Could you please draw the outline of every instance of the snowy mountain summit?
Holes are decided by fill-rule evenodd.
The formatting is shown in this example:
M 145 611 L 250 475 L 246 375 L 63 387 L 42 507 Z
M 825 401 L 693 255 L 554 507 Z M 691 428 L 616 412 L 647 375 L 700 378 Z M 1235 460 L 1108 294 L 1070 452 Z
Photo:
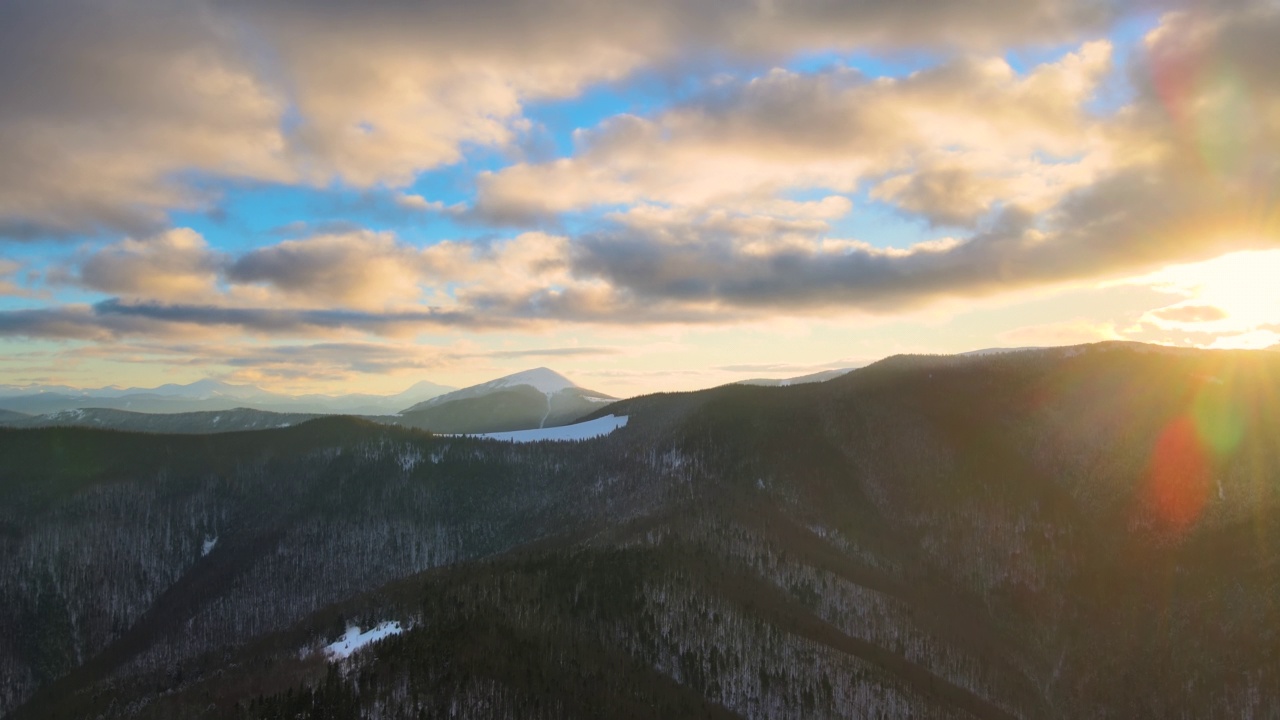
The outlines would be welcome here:
M 402 411 L 402 415 L 462 400 L 484 397 L 492 394 L 524 387 L 531 388 L 539 393 L 549 396 L 569 390 L 578 391 L 590 396 L 597 396 L 606 400 L 615 399 L 606 395 L 583 389 L 564 376 L 546 367 L 539 367 L 509 375 L 438 396 L 417 404 Z
M 616 400 L 611 396 L 580 387 L 564 376 L 546 367 L 538 367 L 502 377 L 432 398 L 401 411 L 399 415 L 406 424 L 436 432 L 459 433 L 473 433 L 502 432 L 560 426 L 571 423 Z
M 540 367 L 508 375 L 476 387 L 512 387 L 520 385 L 529 385 L 544 393 L 553 393 L 570 388 L 577 388 L 577 385 L 562 375 L 546 367 Z

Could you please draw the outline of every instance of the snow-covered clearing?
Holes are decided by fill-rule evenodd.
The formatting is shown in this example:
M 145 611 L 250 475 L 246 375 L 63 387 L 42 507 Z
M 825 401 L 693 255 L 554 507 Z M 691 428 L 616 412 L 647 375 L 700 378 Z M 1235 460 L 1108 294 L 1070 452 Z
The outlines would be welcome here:
M 628 416 L 607 415 L 593 420 L 566 426 L 507 432 L 480 434 L 474 437 L 521 442 L 532 442 L 544 440 L 583 440 L 608 435 L 618 428 L 623 427 L 627 424 Z
M 346 659 L 355 652 L 370 644 L 396 634 L 400 634 L 403 630 L 400 623 L 396 621 L 385 621 L 362 633 L 358 626 L 350 626 L 343 637 L 323 649 L 325 656 L 332 660 Z

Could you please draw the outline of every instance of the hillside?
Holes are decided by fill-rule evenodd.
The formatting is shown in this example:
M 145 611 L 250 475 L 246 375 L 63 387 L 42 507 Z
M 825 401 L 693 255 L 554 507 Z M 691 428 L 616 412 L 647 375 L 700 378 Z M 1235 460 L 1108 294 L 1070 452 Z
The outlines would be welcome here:
M 973 357 L 896 356 L 825 383 L 780 387 L 732 386 L 623 400 L 593 414 L 630 418 L 610 434 L 589 441 L 516 443 L 428 434 L 346 418 L 326 418 L 283 429 L 201 436 L 162 436 L 80 429 L 0 430 L 0 710 L 15 718 L 556 717 L 1266 718 L 1280 674 L 1280 402 L 1280 356 L 1262 352 L 1162 352 L 1147 346 L 1099 345 Z M 393 620 L 404 631 L 330 663 L 325 646 Z
M 784 387 L 794 385 L 823 382 L 842 376 L 850 372 L 853 368 L 841 368 L 818 372 L 796 377 L 782 379 L 756 378 L 740 381 L 736 384 L 775 387 Z

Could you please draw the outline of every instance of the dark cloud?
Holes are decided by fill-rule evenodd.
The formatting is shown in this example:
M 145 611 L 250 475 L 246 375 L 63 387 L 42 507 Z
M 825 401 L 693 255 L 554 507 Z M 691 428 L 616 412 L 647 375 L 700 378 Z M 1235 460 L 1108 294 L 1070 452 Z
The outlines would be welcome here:
M 416 302 L 420 294 L 419 283 L 423 280 L 424 262 L 420 250 L 399 242 L 389 233 L 359 231 L 348 234 L 312 236 L 304 240 L 291 240 L 248 252 L 226 265 L 225 276 L 231 283 L 268 285 L 290 296 L 315 303 L 370 309 Z
M 445 327 L 496 327 L 505 323 L 499 319 L 480 318 L 469 312 L 428 309 L 412 311 L 382 313 L 340 309 L 285 309 L 207 306 L 150 302 L 127 303 L 112 299 L 95 304 L 93 309 L 96 316 L 108 318 L 136 318 L 171 323 L 230 326 L 253 332 L 283 332 L 304 333 L 317 329 L 349 329 L 380 334 L 392 334 L 408 330 Z
M 162 337 L 185 334 L 204 328 L 224 327 L 255 334 L 305 335 L 325 330 L 349 330 L 381 335 L 393 335 L 440 328 L 489 329 L 510 326 L 512 321 L 500 318 L 478 316 L 471 312 L 442 310 L 430 308 L 400 312 L 373 312 L 337 309 L 284 309 L 253 307 L 231 307 L 142 301 L 136 302 L 112 298 L 89 306 L 71 305 L 48 308 L 0 311 L 0 336 L 108 341 L 124 337 Z
M 1280 243 L 1269 211 L 1258 212 L 1258 199 L 1205 179 L 1179 178 L 1158 168 L 1121 172 L 1071 196 L 1043 218 L 1012 208 L 1001 213 L 990 227 L 962 241 L 899 251 L 860 247 L 829 251 L 816 238 L 808 248 L 790 245 L 769 252 L 746 251 L 731 238 L 701 235 L 697 226 L 653 233 L 631 227 L 587 236 L 573 246 L 576 273 L 602 277 L 635 307 L 676 303 L 766 308 L 778 311 L 825 307 L 885 311 L 913 307 L 948 296 L 978 296 L 1046 283 L 1097 278 L 1147 270 L 1174 262 L 1204 259 L 1235 249 L 1273 246 Z
M 66 305 L 61 307 L 0 311 L 0 337 L 21 337 L 35 339 L 110 341 L 121 336 L 163 334 L 163 325 L 145 317 L 130 317 L 126 316 L 104 317 L 88 306 Z

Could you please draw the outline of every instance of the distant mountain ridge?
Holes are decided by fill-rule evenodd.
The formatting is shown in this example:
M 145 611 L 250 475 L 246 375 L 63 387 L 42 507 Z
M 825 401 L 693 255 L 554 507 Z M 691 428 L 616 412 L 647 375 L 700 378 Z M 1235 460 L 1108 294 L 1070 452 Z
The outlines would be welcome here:
M 286 413 L 380 415 L 392 414 L 408 405 L 451 391 L 452 387 L 421 381 L 401 392 L 389 395 L 349 394 L 332 396 L 320 394 L 290 395 L 267 391 L 252 385 L 239 385 L 207 378 L 188 384 L 167 384 L 152 388 L 130 388 L 108 387 L 93 389 L 80 389 L 63 386 L 0 386 L 0 409 L 31 415 L 43 415 L 79 409 L 98 408 L 144 413 L 178 413 L 233 410 L 239 408 Z
M 778 387 L 823 382 L 842 376 L 850 372 L 856 368 L 851 367 L 827 370 L 795 377 L 781 379 L 755 378 L 739 381 L 735 384 L 759 386 Z
M 34 387 L 0 389 L 0 425 L 22 428 L 79 426 L 144 432 L 211 433 L 289 426 L 324 415 L 351 415 L 382 424 L 401 425 L 434 432 L 479 434 L 565 426 L 617 400 L 611 396 L 580 387 L 552 369 L 540 367 L 508 375 L 459 390 L 422 381 L 396 395 L 292 396 L 270 393 L 251 385 L 236 385 L 209 378 L 186 385 L 168 384 L 153 388 L 106 388 L 65 392 L 26 393 Z
M 324 415 L 301 413 L 278 413 L 241 407 L 227 410 L 168 413 L 145 413 L 105 408 L 79 408 L 32 416 L 0 411 L 0 426 L 19 428 L 69 427 L 86 427 L 138 432 L 178 434 L 202 434 L 289 427 Z
M 540 367 L 509 375 L 432 398 L 404 409 L 399 415 L 403 424 L 440 433 L 479 433 L 515 431 L 558 426 L 570 423 L 618 399 L 603 393 L 579 387 L 566 377 L 548 368 Z

